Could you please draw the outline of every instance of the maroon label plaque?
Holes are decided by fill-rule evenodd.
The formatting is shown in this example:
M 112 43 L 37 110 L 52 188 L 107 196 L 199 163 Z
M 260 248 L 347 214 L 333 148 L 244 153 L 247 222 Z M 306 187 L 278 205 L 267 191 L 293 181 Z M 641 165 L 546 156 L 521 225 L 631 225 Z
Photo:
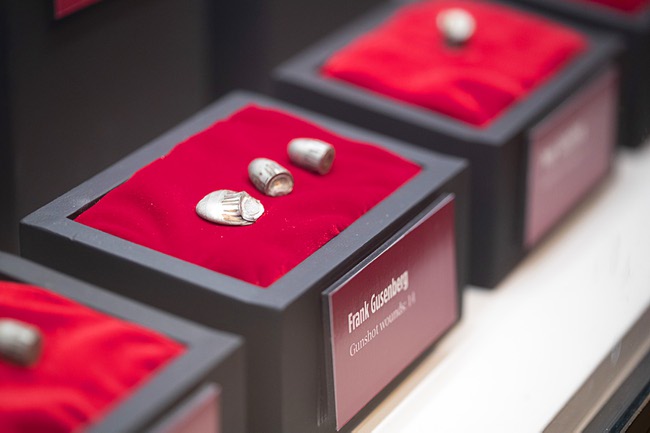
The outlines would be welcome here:
M 60 19 L 89 6 L 93 4 L 97 3 L 102 0 L 54 0 L 54 15 L 56 19 Z
M 563 216 L 606 174 L 610 166 L 613 148 L 616 138 L 617 116 L 616 112 L 618 91 L 617 89 L 618 77 L 614 70 L 608 70 L 590 84 L 586 88 L 559 107 L 531 131 L 529 146 L 527 204 L 524 239 L 526 248 L 534 246 L 548 231 Z
M 386 247 L 382 252 L 325 295 L 330 337 L 332 363 L 331 367 L 336 415 L 337 429 L 341 428 L 392 380 L 456 321 L 458 316 L 458 303 L 455 255 L 454 196 L 448 195 L 405 233 Z

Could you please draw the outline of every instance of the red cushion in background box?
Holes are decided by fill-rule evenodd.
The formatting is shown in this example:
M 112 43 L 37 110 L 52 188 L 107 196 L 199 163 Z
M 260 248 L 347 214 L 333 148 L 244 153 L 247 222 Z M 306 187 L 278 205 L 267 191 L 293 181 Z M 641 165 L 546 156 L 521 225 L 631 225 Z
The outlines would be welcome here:
M 495 4 L 469 1 L 427 1 L 402 8 L 389 21 L 358 39 L 332 56 L 322 67 L 322 74 L 327 77 L 343 80 L 384 95 L 438 112 L 480 127 L 486 126 L 513 103 L 527 96 L 530 91 L 549 78 L 570 60 L 584 50 L 587 44 L 583 37 L 574 31 L 533 15 Z M 462 8 L 470 12 L 476 20 L 476 32 L 464 48 L 448 48 L 436 24 L 437 13 L 449 8 Z
M 184 351 L 181 345 L 145 328 L 125 322 L 98 312 L 44 289 L 19 283 L 0 281 L 0 317 L 16 319 L 34 325 L 40 329 L 44 338 L 42 354 L 37 364 L 28 368 L 20 367 L 0 359 L 0 432 L 5 433 L 67 433 L 72 432 L 97 419 L 106 411 L 124 398 L 156 370 Z
M 333 134 L 315 125 L 279 111 L 249 106 L 178 145 L 168 154 L 141 169 L 126 182 L 114 189 L 78 217 L 76 221 L 152 249 L 262 287 L 267 287 L 289 271 L 420 171 L 419 166 L 391 152 L 372 145 L 353 141 Z M 244 190 L 263 202 L 266 211 L 257 222 L 249 226 L 222 226 L 205 221 L 196 214 L 195 206 L 205 195 L 219 189 Z M 289 140 L 298 137 L 312 137 L 331 143 L 336 148 L 336 157 L 331 171 L 323 176 L 306 171 L 291 164 L 286 153 Z M 248 178 L 247 165 L 258 156 L 273 159 L 291 171 L 295 180 L 294 192 L 282 197 L 268 197 L 257 191 Z
M 613 9 L 618 10 L 625 13 L 634 14 L 642 11 L 650 6 L 650 0 L 574 0 L 584 3 L 594 3 Z

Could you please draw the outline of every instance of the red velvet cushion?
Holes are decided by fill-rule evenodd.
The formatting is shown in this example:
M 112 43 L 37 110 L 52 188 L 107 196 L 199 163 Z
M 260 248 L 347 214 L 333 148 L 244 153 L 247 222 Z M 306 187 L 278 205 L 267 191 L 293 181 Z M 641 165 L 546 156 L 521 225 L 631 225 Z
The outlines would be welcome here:
M 379 147 L 350 140 L 333 134 L 314 125 L 282 112 L 250 106 L 176 146 L 169 154 L 146 166 L 78 217 L 76 221 L 175 257 L 262 287 L 267 287 L 298 264 L 420 171 L 419 166 Z M 205 195 L 218 189 L 245 190 L 263 203 L 266 211 L 257 222 L 249 226 L 222 226 L 205 221 L 195 213 L 195 206 Z M 290 140 L 297 137 L 311 137 L 330 142 L 336 149 L 336 158 L 329 174 L 322 176 L 291 165 L 286 149 Z M 294 192 L 282 197 L 268 197 L 259 192 L 248 179 L 248 163 L 256 157 L 270 157 L 291 171 L 295 180 Z
M 27 368 L 14 365 L 0 358 L 0 430 L 4 433 L 48 433 L 71 432 L 99 418 L 104 412 L 124 398 L 155 371 L 184 350 L 181 345 L 149 330 L 102 314 L 41 288 L 12 282 L 0 281 L 0 317 L 16 319 L 38 327 L 44 337 L 41 357 L 34 366 Z
M 640 12 L 650 6 L 650 0 L 575 0 L 581 2 L 594 3 L 610 8 L 618 10 L 623 12 L 632 14 Z
M 485 127 L 514 102 L 525 97 L 530 91 L 550 77 L 570 60 L 585 49 L 586 41 L 578 33 L 541 18 L 502 6 L 483 2 L 443 0 L 420 3 L 405 7 L 384 24 L 356 40 L 332 56 L 322 67 L 322 74 L 327 77 L 343 80 L 393 98 L 430 109 L 477 126 Z M 456 7 L 462 8 L 470 12 L 476 20 L 476 32 L 464 48 L 454 49 L 446 46 L 436 24 L 436 17 L 440 11 Z

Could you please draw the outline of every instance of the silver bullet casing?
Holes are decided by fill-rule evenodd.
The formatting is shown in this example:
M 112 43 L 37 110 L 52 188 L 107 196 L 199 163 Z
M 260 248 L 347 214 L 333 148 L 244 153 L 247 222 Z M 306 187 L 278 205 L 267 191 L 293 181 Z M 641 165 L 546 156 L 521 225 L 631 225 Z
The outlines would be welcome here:
M 238 192 L 230 190 L 219 190 L 206 195 L 196 206 L 196 213 L 205 220 L 224 225 L 242 226 L 253 224 L 264 212 L 264 208 L 260 201 L 257 200 L 244 191 Z
M 257 189 L 268 196 L 281 196 L 289 194 L 293 190 L 294 182 L 293 175 L 285 168 L 273 160 L 266 158 L 256 158 L 249 164 L 248 169 L 249 177 Z
M 295 164 L 299 166 L 318 173 L 322 175 L 327 174 L 331 169 L 335 155 L 334 147 L 328 143 L 320 140 L 309 138 L 297 138 L 290 141 L 288 148 L 288 154 L 291 161 Z
M 472 37 L 476 29 L 476 23 L 475 19 L 470 13 L 463 9 L 459 8 L 450 8 L 439 13 L 437 17 L 437 27 L 444 37 L 446 44 L 451 47 L 461 47 L 467 43 Z
M 40 356 L 42 348 L 43 339 L 39 329 L 24 322 L 12 319 L 0 319 L 0 357 L 15 364 L 28 367 L 35 364 Z

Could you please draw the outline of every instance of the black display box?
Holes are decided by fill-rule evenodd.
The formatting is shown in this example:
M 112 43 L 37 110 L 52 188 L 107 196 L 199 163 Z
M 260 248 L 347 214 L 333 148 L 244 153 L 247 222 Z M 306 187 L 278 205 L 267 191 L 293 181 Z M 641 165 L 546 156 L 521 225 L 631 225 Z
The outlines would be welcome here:
M 170 420 L 173 414 L 182 412 L 202 421 L 207 421 L 205 425 L 218 427 L 216 432 L 246 432 L 245 400 L 244 351 L 243 341 L 240 337 L 208 329 L 102 290 L 94 286 L 21 258 L 0 252 L 0 279 L 34 285 L 44 288 L 103 313 L 151 329 L 185 345 L 185 352 L 162 368 L 117 404 L 100 419 L 83 430 L 88 432 L 177 433 L 185 431 L 181 427 L 186 425 L 178 418 Z
M 579 143 L 556 143 L 556 147 L 582 148 L 585 154 L 593 129 L 603 142 L 600 151 L 607 153 L 607 162 L 600 161 L 601 170 L 607 171 L 615 139 L 616 119 L 614 114 L 618 88 L 614 58 L 620 48 L 614 38 L 585 32 L 590 44 L 589 49 L 523 100 L 513 105 L 488 126 L 480 129 L 438 113 L 394 100 L 342 81 L 320 77 L 319 68 L 330 56 L 357 38 L 386 21 L 404 4 L 396 2 L 381 7 L 334 33 L 274 70 L 275 95 L 285 100 L 436 151 L 468 159 L 471 167 L 471 235 L 470 284 L 491 288 L 498 284 L 543 236 L 526 215 L 540 212 L 529 208 L 532 173 L 528 166 L 538 162 L 533 159 L 534 147 L 542 138 L 561 128 L 572 141 L 576 136 Z M 601 113 L 600 119 L 579 119 L 569 124 L 562 125 L 562 118 L 577 114 L 589 117 L 590 104 L 588 100 L 595 91 L 602 95 L 598 102 L 607 113 Z M 574 161 L 575 167 L 561 168 L 567 172 L 584 170 L 591 163 L 585 159 L 584 164 Z M 570 149 L 555 149 L 555 155 L 570 153 Z M 576 205 L 583 193 L 569 204 Z M 582 104 L 577 110 L 571 105 Z M 608 131 L 600 130 L 605 123 Z M 561 195 L 563 186 L 557 185 Z M 555 218 L 560 220 L 565 212 Z
M 381 0 L 358 0 L 351 2 L 344 0 L 311 1 L 307 2 L 299 0 L 243 0 L 237 2 L 245 12 L 238 21 L 238 29 L 233 29 L 235 40 L 228 41 L 236 44 L 229 49 L 228 59 L 241 58 L 241 65 L 237 68 L 234 82 L 238 87 L 267 93 L 271 87 L 270 72 L 278 65 L 309 45 L 327 34 L 333 29 L 338 27 L 361 15 L 381 3 Z
M 247 355 L 249 432 L 281 431 L 289 433 L 348 431 L 380 401 L 460 316 L 460 288 L 465 284 L 467 269 L 468 173 L 466 163 L 456 158 L 442 156 L 264 97 L 238 91 L 222 99 L 138 151 L 21 221 L 21 251 L 29 258 L 89 280 L 125 295 L 210 326 L 239 334 L 246 338 Z M 145 165 L 165 154 L 178 143 L 251 103 L 286 111 L 343 136 L 391 149 L 421 166 L 421 172 L 277 281 L 265 289 L 128 242 L 75 222 L 73 218 Z M 397 257 L 396 262 L 413 259 L 410 294 L 418 291 L 418 305 L 385 335 L 408 344 L 419 340 L 413 335 L 405 335 L 402 323 L 408 323 L 430 334 L 404 363 L 389 368 L 389 380 L 384 381 L 372 398 L 357 407 L 351 421 L 336 416 L 331 372 L 329 306 L 333 292 L 351 293 L 340 288 L 361 273 L 366 276 L 382 258 Z M 396 254 L 404 244 L 415 241 L 423 251 L 436 250 L 438 255 L 423 262 L 424 253 Z M 440 256 L 445 258 L 447 277 L 432 275 L 421 285 L 416 284 L 425 273 L 436 271 Z M 360 371 L 355 383 L 369 376 L 363 371 L 390 364 L 371 362 Z M 427 233 L 438 234 L 449 241 L 425 244 Z M 393 305 L 406 309 L 407 295 L 401 292 Z M 393 264 L 389 262 L 377 272 L 391 271 Z M 379 338 L 365 354 L 386 341 Z M 375 281 L 361 290 L 370 290 L 381 284 Z M 441 325 L 431 323 L 448 316 L 449 321 Z M 425 230 L 422 240 L 415 237 Z M 448 213 L 452 204 L 456 211 Z M 416 316 L 422 320 L 411 323 Z
M 0 249 L 17 252 L 19 219 L 72 188 L 202 108 L 221 94 L 232 89 L 232 82 L 241 72 L 244 52 L 236 36 L 248 10 L 238 2 L 222 3 L 207 0 L 107 0 L 93 3 L 87 0 L 49 0 L 30 2 L 19 0 L 6 0 L 0 8 L 0 203 Z M 88 6 L 59 19 L 55 19 L 57 2 L 73 11 L 76 4 Z
M 625 49 L 620 59 L 621 65 L 621 84 L 620 125 L 619 144 L 630 147 L 639 147 L 650 134 L 650 6 L 636 13 L 625 13 L 603 6 L 585 1 L 543 0 L 515 0 L 549 13 L 575 22 L 615 34 L 624 41 Z

